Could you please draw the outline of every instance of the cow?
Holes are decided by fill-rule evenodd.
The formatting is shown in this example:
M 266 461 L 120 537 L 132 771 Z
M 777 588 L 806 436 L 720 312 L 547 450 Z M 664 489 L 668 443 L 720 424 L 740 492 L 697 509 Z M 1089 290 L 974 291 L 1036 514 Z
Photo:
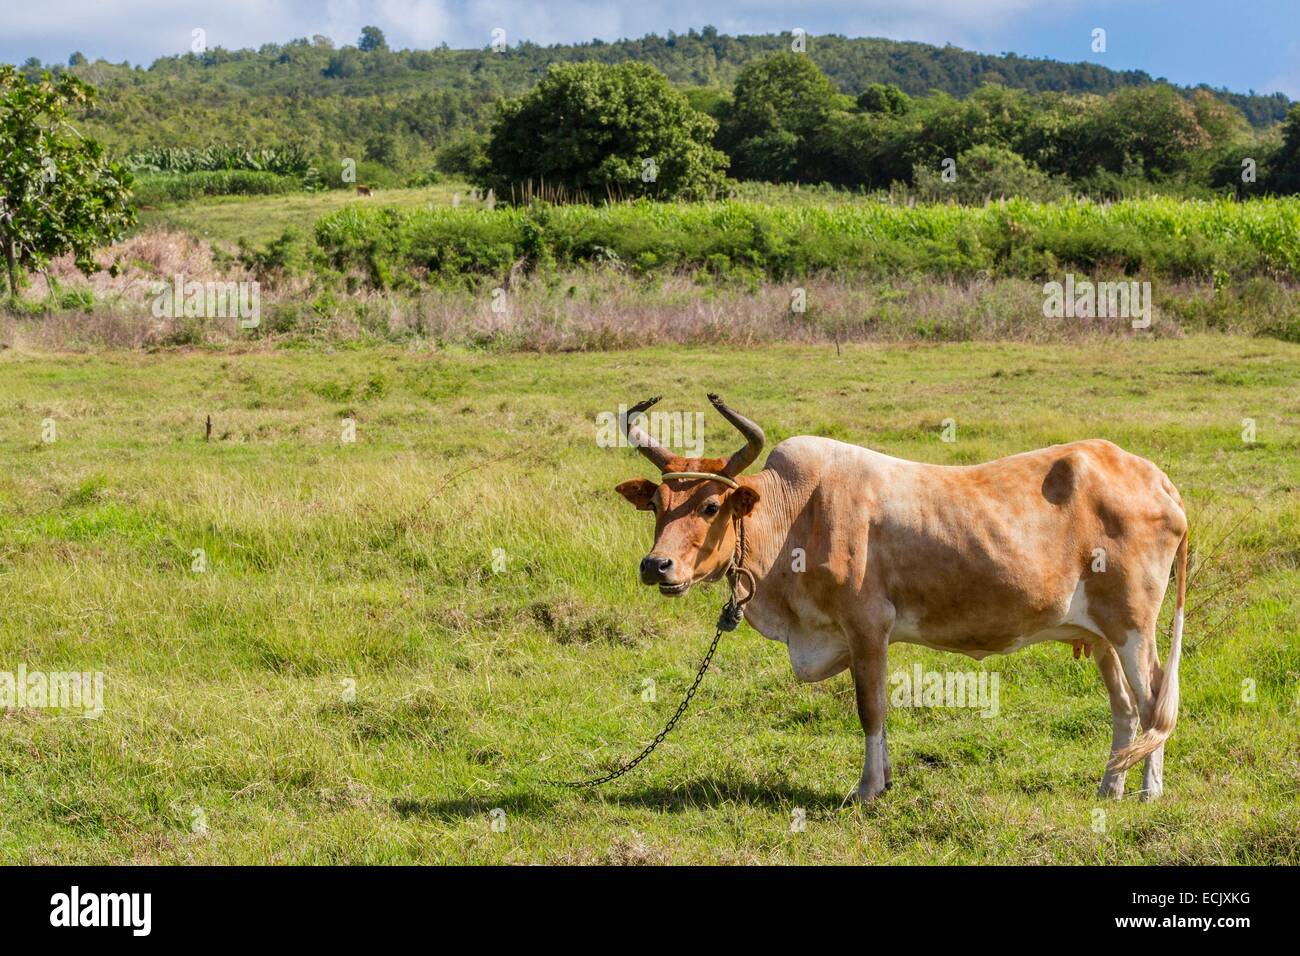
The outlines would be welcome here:
M 356 192 L 359 197 L 372 197 L 372 189 L 369 185 L 358 184 L 356 187 Z
M 796 678 L 813 683 L 850 670 L 865 741 L 865 761 L 855 799 L 870 802 L 892 785 L 886 736 L 886 659 L 890 643 L 901 642 L 983 658 L 1054 639 L 1091 649 L 1110 699 L 1113 741 L 1098 795 L 1122 797 L 1127 769 L 1145 759 L 1141 798 L 1154 799 L 1163 791 L 1163 749 L 1176 724 L 1186 583 L 1188 521 L 1177 489 L 1159 467 L 1102 439 L 1071 442 L 971 466 L 945 466 L 913 462 L 829 438 L 800 435 L 778 443 L 757 475 L 742 475 L 766 444 L 763 430 L 710 393 L 711 405 L 744 436 L 745 444 L 728 458 L 681 458 L 643 432 L 636 421 L 658 398 L 635 404 L 619 422 L 629 442 L 662 472 L 658 483 L 640 477 L 617 484 L 618 494 L 655 517 L 653 548 L 639 563 L 640 581 L 676 598 L 696 585 L 727 579 L 749 593 L 743 616 L 761 635 L 784 643 Z M 1169 658 L 1162 669 L 1157 658 L 1157 620 L 1175 558 L 1177 593 Z

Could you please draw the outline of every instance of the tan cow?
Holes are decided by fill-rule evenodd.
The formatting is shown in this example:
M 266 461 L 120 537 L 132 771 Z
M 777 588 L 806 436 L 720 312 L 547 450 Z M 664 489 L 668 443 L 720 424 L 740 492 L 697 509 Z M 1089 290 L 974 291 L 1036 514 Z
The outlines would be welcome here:
M 1113 731 L 1111 756 L 1100 785 L 1101 796 L 1122 796 L 1126 770 L 1144 758 L 1143 798 L 1154 798 L 1162 791 L 1163 748 L 1176 723 L 1187 553 L 1187 522 L 1178 491 L 1157 466 L 1102 439 L 1058 445 L 974 466 L 942 466 L 911 462 L 827 438 L 802 436 L 779 443 L 758 475 L 740 476 L 764 446 L 763 430 L 710 395 L 713 406 L 746 437 L 746 445 L 728 459 L 679 458 L 647 436 L 633 420 L 659 399 L 634 405 L 622 424 L 631 443 L 662 471 L 661 483 L 636 478 L 619 484 L 616 490 L 637 507 L 656 514 L 654 547 L 640 563 L 640 580 L 673 597 L 728 575 L 736 558 L 737 526 L 745 523 L 743 567 L 755 576 L 745 618 L 759 633 L 785 644 L 798 679 L 818 682 L 849 668 L 866 739 L 865 767 L 855 795 L 864 802 L 878 796 L 892 781 L 885 731 L 887 649 L 895 641 L 982 657 L 1050 640 L 1090 646 L 1110 696 Z M 1157 619 L 1175 556 L 1178 588 L 1169 660 L 1161 669 L 1156 648 Z M 795 549 L 803 549 L 803 567 L 794 558 Z

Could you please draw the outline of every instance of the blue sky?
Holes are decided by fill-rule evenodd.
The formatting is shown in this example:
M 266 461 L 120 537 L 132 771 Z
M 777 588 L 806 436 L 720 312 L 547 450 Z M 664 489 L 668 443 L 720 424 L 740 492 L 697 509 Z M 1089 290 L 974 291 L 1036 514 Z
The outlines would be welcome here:
M 72 50 L 114 61 L 151 62 L 156 56 L 188 51 L 193 28 L 204 28 L 209 45 L 244 48 L 322 32 L 339 43 L 354 42 L 363 24 L 380 25 L 393 47 L 486 46 L 495 27 L 504 28 L 510 44 L 525 38 L 542 44 L 602 38 L 608 40 L 713 24 L 724 32 L 765 33 L 800 27 L 813 34 L 828 32 L 921 41 L 995 53 L 1008 51 L 1069 61 L 1090 60 L 1118 69 L 1137 68 L 1182 84 L 1205 82 L 1239 91 L 1282 92 L 1300 99 L 1300 4 L 1295 0 L 1009 0 L 813 0 L 804 4 L 783 0 L 537 0 L 60 0 L 12 1 L 0 20 L 0 61 L 19 62 L 34 54 L 45 61 L 64 61 Z M 1107 52 L 1091 52 L 1091 33 L 1096 26 L 1107 30 Z

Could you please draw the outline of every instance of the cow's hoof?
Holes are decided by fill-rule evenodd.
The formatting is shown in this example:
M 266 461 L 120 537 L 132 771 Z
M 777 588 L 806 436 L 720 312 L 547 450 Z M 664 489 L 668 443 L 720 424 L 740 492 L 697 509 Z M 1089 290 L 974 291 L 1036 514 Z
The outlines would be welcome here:
M 1124 793 L 1124 781 L 1103 781 L 1099 787 L 1097 793 L 1098 797 L 1104 799 L 1118 800 L 1122 798 Z
M 1141 790 L 1138 797 L 1141 802 L 1151 802 L 1161 798 L 1162 792 L 1161 787 Z
M 880 796 L 889 788 L 889 784 L 878 784 L 874 786 L 860 785 L 851 797 L 856 802 L 865 805 L 870 803 Z

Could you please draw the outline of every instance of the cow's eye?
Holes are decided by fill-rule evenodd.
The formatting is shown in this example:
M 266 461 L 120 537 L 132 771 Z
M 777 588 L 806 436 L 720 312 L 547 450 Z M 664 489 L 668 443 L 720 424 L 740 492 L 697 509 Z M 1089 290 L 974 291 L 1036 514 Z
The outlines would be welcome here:
M 702 512 L 703 516 L 707 517 L 711 517 L 717 514 L 719 510 L 719 505 L 715 502 L 709 502 L 703 507 Z

